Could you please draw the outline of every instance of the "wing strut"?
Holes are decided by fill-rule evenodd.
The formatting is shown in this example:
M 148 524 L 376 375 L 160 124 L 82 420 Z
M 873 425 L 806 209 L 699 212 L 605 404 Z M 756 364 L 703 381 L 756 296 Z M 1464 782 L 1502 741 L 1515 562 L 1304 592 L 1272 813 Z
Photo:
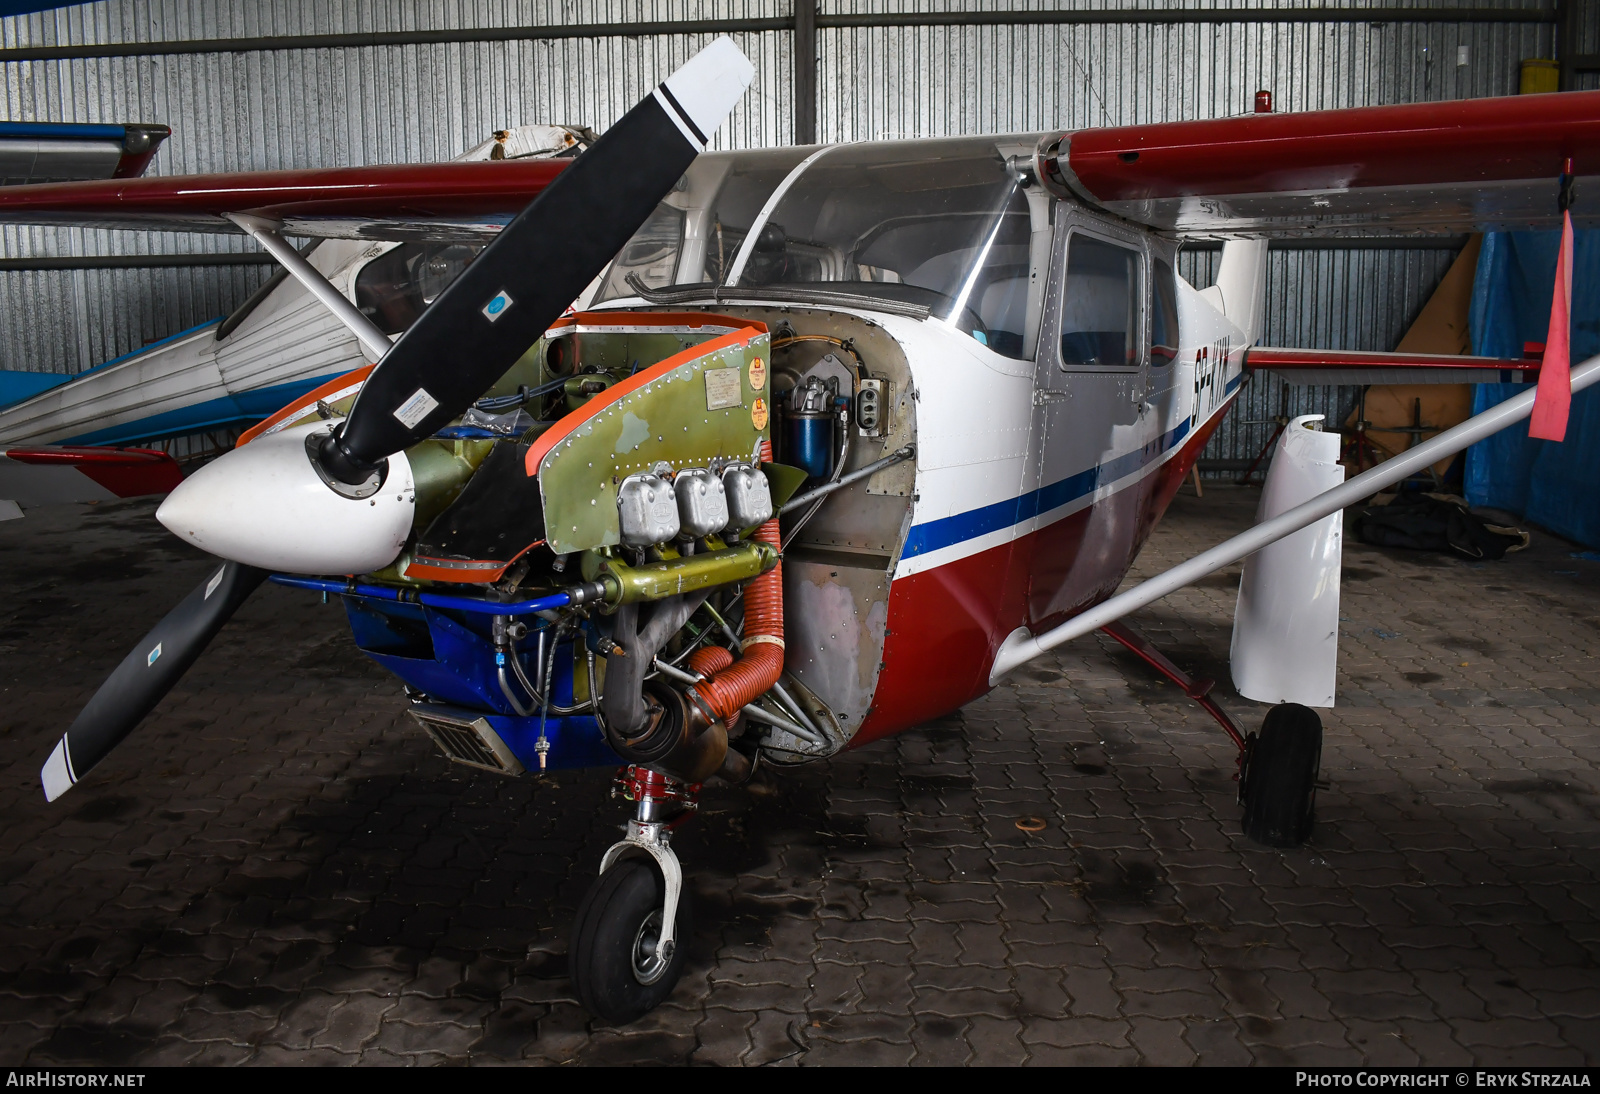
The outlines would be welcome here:
M 1128 614 L 1249 555 L 1317 521 L 1530 416 L 1536 392 L 1532 388 L 1489 409 L 1366 472 L 1105 601 L 1053 629 L 1035 637 L 1022 627 L 1008 636 L 998 652 L 989 680 L 992 687 L 1012 670 L 1051 649 L 1103 627 Z M 1600 380 L 1600 354 L 1571 372 L 1571 387 L 1574 394 Z
M 296 249 L 287 242 L 277 230 L 282 226 L 274 222 L 245 214 L 223 213 L 225 217 L 254 238 L 298 281 L 356 335 L 366 353 L 374 361 L 380 360 L 392 345 L 390 339 L 365 315 L 353 304 Z

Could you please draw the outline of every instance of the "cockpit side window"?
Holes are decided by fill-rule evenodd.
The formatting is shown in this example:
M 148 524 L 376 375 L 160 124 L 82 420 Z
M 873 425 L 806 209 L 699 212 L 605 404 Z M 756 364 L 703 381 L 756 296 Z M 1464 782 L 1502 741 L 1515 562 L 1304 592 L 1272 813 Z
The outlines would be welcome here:
M 830 294 L 859 303 L 865 297 L 916 305 L 1001 356 L 1033 357 L 1039 324 L 1039 277 L 1047 257 L 1028 192 L 1001 147 L 1033 146 L 1036 136 L 1020 135 L 997 144 L 995 138 L 963 138 L 834 146 L 816 153 L 804 148 L 729 153 L 690 169 L 684 189 L 667 200 L 688 215 L 680 220 L 661 210 L 623 250 L 604 277 L 590 304 L 642 295 L 629 276 L 646 290 L 742 289 L 766 299 L 782 298 L 789 289 L 810 299 Z M 675 273 L 666 254 L 646 273 L 638 267 L 679 239 Z M 1049 206 L 1040 204 L 1041 223 Z
M 1156 257 L 1153 263 L 1153 294 L 1152 337 L 1150 355 L 1152 367 L 1166 366 L 1176 359 L 1180 337 L 1177 310 L 1175 275 L 1171 264 L 1163 258 Z
M 1076 232 L 1069 237 L 1065 281 L 1061 307 L 1060 361 L 1063 368 L 1123 368 L 1139 366 L 1141 319 L 1138 251 Z
M 660 289 L 673 284 L 684 238 L 685 216 L 683 211 L 662 202 L 624 247 L 607 272 L 604 283 L 594 299 L 600 301 L 637 294 L 630 281 L 630 277 L 649 289 Z
M 357 307 L 387 334 L 398 334 L 408 328 L 433 300 L 460 275 L 483 248 L 481 243 L 432 243 L 416 242 L 402 244 L 368 263 L 356 276 L 355 290 Z

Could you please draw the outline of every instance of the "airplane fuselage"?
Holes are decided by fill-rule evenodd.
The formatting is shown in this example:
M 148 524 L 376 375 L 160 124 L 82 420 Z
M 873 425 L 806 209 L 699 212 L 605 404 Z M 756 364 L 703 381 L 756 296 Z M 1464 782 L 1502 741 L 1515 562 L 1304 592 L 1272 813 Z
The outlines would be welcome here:
M 1197 291 L 1175 275 L 1175 244 L 1054 196 L 1036 213 L 1024 195 L 1015 215 L 1030 217 L 1029 241 L 999 273 L 1022 287 L 1009 313 L 985 308 L 951 323 L 934 293 L 915 301 L 873 298 L 861 283 L 689 288 L 665 300 L 623 295 L 561 322 L 545 342 L 537 383 L 564 368 L 609 384 L 618 361 L 647 375 L 655 356 L 747 323 L 768 332 L 771 357 L 766 393 L 777 460 L 799 462 L 800 395 L 813 380 L 850 402 L 850 417 L 824 423 L 821 451 L 841 473 L 856 471 L 910 445 L 916 457 L 832 494 L 784 543 L 786 668 L 827 706 L 845 737 L 859 745 L 953 710 L 985 692 L 997 649 L 1017 627 L 1037 633 L 1112 595 L 1238 390 L 1248 335 L 1218 309 L 1219 290 Z M 491 682 L 454 692 L 456 707 L 481 707 L 513 743 L 518 717 Z M 270 430 L 313 420 L 317 397 L 340 406 L 355 388 L 353 376 L 305 397 L 271 420 Z M 368 648 L 417 691 L 437 694 L 442 686 L 430 661 Z M 470 581 L 471 563 L 411 557 L 400 573 L 411 580 Z M 606 762 L 603 748 L 556 748 L 552 764 Z M 877 415 L 868 427 L 860 407 L 870 391 Z M 482 581 L 505 573 L 501 563 L 482 563 Z M 1074 277 L 1073 247 L 1090 252 Z M 1087 312 L 1075 292 L 1095 298 Z M 578 658 L 566 670 L 583 676 Z

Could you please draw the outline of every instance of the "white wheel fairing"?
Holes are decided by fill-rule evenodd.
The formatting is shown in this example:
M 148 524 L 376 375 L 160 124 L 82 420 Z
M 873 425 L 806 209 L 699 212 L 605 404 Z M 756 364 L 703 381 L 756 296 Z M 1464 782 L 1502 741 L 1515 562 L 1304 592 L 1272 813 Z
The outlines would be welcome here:
M 1336 512 L 1265 547 L 1245 561 L 1238 596 L 1231 651 L 1232 676 L 1240 695 L 1266 703 L 1294 703 L 1309 707 L 1334 706 L 1337 665 L 1343 512 Z M 1339 462 L 1339 434 L 1308 429 L 1306 423 L 1322 419 L 1320 414 L 1295 418 L 1285 429 L 1273 458 L 1257 514 L 1259 524 L 1342 484 L 1346 476 Z
M 265 569 L 306 574 L 362 574 L 381 568 L 396 559 L 409 535 L 413 523 L 415 491 L 412 471 L 404 453 L 391 454 L 383 486 L 371 497 L 355 499 L 338 494 L 320 477 L 306 453 L 306 436 L 328 431 L 328 424 L 318 421 L 262 436 L 201 468 L 169 495 L 156 514 L 161 523 L 184 540 L 218 557 Z

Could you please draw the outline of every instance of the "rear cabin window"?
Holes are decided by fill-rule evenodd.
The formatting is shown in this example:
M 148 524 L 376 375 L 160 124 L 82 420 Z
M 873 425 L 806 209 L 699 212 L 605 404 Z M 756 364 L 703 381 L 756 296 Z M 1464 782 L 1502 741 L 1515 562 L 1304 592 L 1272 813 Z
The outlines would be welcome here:
M 1154 262 L 1154 313 L 1152 317 L 1152 341 L 1150 354 L 1152 367 L 1160 367 L 1171 363 L 1177 357 L 1179 342 L 1175 277 L 1172 266 L 1164 259 L 1156 258 Z
M 1065 284 L 1062 303 L 1060 350 L 1062 368 L 1121 368 L 1139 365 L 1139 306 L 1138 251 L 1077 233 L 1069 239 Z

